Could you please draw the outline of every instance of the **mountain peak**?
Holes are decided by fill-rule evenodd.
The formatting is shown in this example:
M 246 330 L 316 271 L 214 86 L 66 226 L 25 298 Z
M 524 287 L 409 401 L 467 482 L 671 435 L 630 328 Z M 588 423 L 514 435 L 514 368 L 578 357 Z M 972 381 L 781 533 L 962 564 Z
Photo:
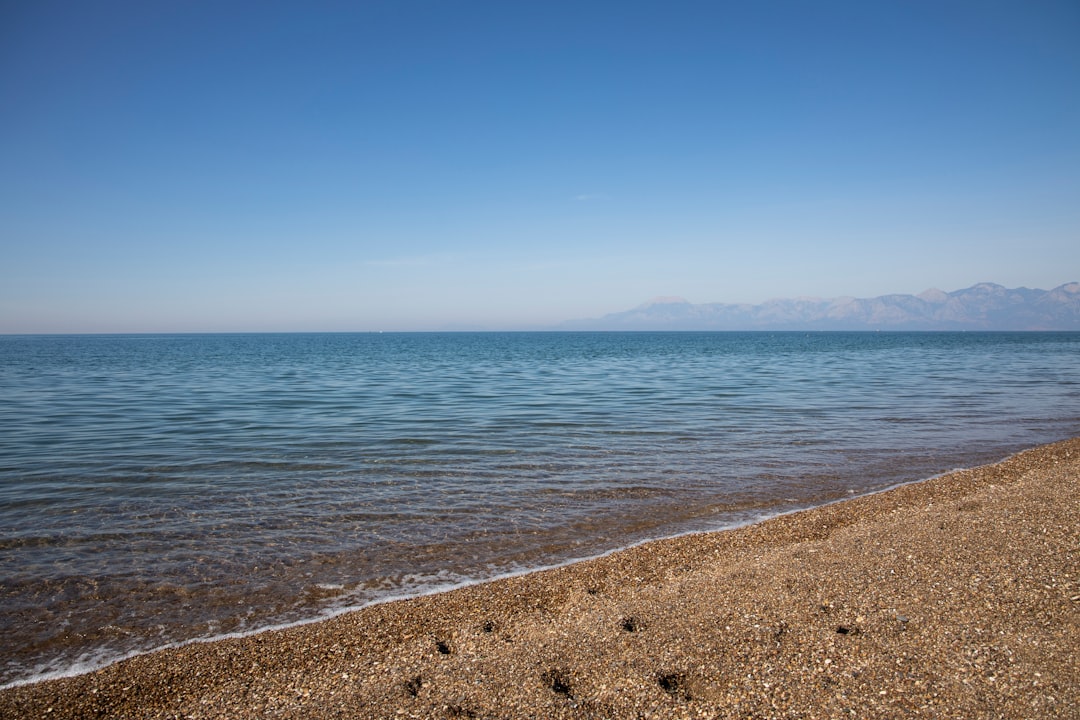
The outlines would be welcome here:
M 952 294 L 956 294 L 973 292 L 981 292 L 986 293 L 997 292 L 1007 290 L 1004 286 L 995 283 L 987 282 L 981 282 L 983 283 L 978 283 L 967 289 L 956 291 Z
M 915 296 L 924 301 L 931 303 L 942 303 L 948 300 L 948 294 L 941 290 L 936 288 L 930 288 Z

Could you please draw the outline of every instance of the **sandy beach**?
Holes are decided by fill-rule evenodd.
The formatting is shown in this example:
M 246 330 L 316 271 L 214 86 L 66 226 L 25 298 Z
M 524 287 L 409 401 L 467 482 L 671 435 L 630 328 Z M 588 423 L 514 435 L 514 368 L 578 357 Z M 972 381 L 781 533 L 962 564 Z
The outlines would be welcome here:
M 651 542 L 601 558 L 436 595 L 379 605 L 314 624 L 140 656 L 85 675 L 0 691 L 0 716 L 7 718 L 836 718 L 1080 718 L 1080 438 L 1028 450 L 996 465 L 957 472 L 877 494 L 772 519 L 741 529 Z

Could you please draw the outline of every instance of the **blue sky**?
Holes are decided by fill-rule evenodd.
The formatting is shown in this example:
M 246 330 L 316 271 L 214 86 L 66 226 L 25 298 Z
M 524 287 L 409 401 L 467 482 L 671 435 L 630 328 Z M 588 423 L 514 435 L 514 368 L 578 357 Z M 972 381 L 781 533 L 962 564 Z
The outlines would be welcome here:
M 10 0 L 0 3 L 0 332 L 96 332 L 481 329 L 527 328 L 627 309 L 657 295 L 681 295 L 693 302 L 758 302 L 774 297 L 872 295 L 965 287 L 981 281 L 1046 288 L 1080 278 L 1080 5 L 1073 1 L 715 2 L 149 2 Z

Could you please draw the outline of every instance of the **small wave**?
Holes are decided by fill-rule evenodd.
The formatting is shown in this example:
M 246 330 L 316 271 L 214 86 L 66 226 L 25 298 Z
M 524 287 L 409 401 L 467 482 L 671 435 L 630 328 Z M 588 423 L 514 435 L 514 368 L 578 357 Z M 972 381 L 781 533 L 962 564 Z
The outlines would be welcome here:
M 346 591 L 341 597 L 342 602 L 325 608 L 310 616 L 293 621 L 256 625 L 244 630 L 211 635 L 158 645 L 148 648 L 123 651 L 107 648 L 82 653 L 73 660 L 57 659 L 28 668 L 23 676 L 0 685 L 0 690 L 61 678 L 82 675 L 137 656 L 198 643 L 209 643 L 297 627 L 327 620 L 371 606 L 446 592 L 461 588 L 558 568 L 607 556 L 648 543 L 666 539 L 732 530 L 815 507 L 824 507 L 856 497 L 871 495 L 933 479 L 966 469 L 958 466 L 952 470 L 918 479 L 894 483 L 871 490 L 855 491 L 849 489 L 846 497 L 835 497 L 823 502 L 804 503 L 793 507 L 749 510 L 738 518 L 709 523 L 705 526 L 676 533 L 652 535 L 599 552 L 577 556 L 553 563 L 534 565 L 512 563 L 501 569 L 489 566 L 489 572 L 466 577 L 443 570 L 430 575 L 408 574 L 388 579 L 378 597 L 359 600 Z M 345 591 L 347 587 L 338 583 L 316 583 L 315 587 L 326 590 Z M 10 674 L 20 674 L 17 667 L 9 665 Z M 1020 453 L 1014 453 L 1001 458 L 1000 462 Z

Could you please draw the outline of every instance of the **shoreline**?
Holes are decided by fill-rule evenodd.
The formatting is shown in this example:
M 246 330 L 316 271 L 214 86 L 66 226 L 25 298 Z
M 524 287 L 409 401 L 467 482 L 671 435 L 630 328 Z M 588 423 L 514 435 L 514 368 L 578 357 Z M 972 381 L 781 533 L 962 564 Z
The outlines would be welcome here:
M 647 537 L 589 555 L 576 556 L 552 563 L 485 576 L 473 577 L 418 591 L 395 593 L 358 604 L 335 607 L 302 619 L 269 623 L 245 630 L 233 631 L 211 636 L 198 636 L 144 649 L 137 649 L 109 654 L 85 654 L 62 669 L 42 670 L 31 676 L 0 683 L 0 692 L 19 687 L 89 674 L 127 660 L 164 651 L 177 650 L 189 645 L 243 639 L 266 632 L 275 632 L 322 622 L 377 605 L 407 601 L 464 589 L 474 586 L 558 569 L 579 563 L 596 560 L 646 544 L 691 536 L 727 532 L 762 523 L 778 517 L 820 508 L 935 479 L 941 476 L 971 468 L 962 467 L 920 479 L 902 481 L 882 488 L 854 493 L 814 505 L 764 512 L 755 517 L 705 529 L 692 529 L 673 534 Z M 996 462 L 1003 462 L 1018 453 L 1013 453 Z
M 407 599 L 379 603 L 330 618 L 230 639 L 199 641 L 130 658 L 89 673 L 0 689 L 0 715 L 7 717 L 409 717 L 803 717 L 924 715 L 938 717 L 1080 717 L 1080 437 L 1020 452 L 996 464 L 952 472 L 732 529 L 653 540 L 584 560 Z

